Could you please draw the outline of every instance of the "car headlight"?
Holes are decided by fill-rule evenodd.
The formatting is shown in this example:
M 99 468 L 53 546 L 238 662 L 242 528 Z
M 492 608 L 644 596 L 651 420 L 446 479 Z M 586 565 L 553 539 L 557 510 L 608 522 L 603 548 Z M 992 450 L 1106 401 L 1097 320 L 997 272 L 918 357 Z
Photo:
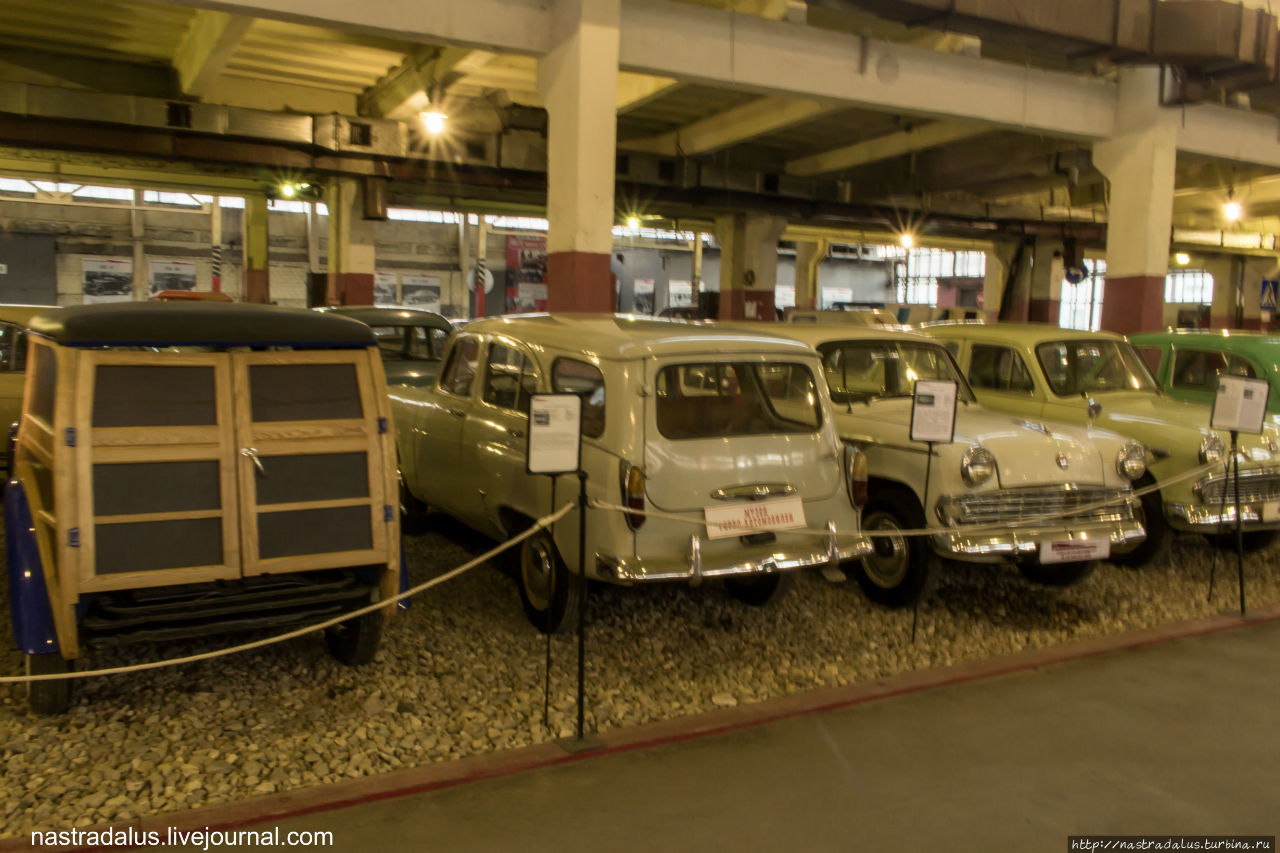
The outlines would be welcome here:
M 1215 433 L 1205 436 L 1202 440 L 1199 452 L 1199 457 L 1201 464 L 1213 463 L 1222 459 L 1225 453 L 1225 446 L 1221 437 Z
M 1138 442 L 1126 442 L 1119 451 L 1116 461 L 1116 469 L 1119 474 L 1132 481 L 1139 479 L 1147 471 L 1145 462 L 1146 454 L 1145 448 Z
M 996 461 L 994 455 L 984 447 L 975 446 L 968 449 L 962 457 L 961 468 L 962 477 L 969 486 L 978 486 L 990 479 L 996 470 Z

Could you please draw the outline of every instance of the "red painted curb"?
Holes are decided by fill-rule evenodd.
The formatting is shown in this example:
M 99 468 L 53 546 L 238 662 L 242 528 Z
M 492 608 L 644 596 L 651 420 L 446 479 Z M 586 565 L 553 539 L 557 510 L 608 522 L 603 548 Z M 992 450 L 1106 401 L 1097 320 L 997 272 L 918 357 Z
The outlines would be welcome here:
M 553 742 L 343 781 L 194 810 L 157 815 L 90 828 L 85 832 L 112 828 L 125 833 L 131 826 L 136 836 L 155 830 L 163 839 L 169 826 L 185 832 L 207 829 L 228 830 L 438 790 L 504 776 L 741 730 L 797 717 L 838 710 L 878 700 L 988 678 L 997 677 L 1160 643 L 1280 620 L 1280 605 L 1243 616 L 1226 615 L 1086 640 L 941 668 L 909 672 L 876 681 L 816 690 L 748 705 L 604 732 L 596 736 L 602 748 L 573 754 Z M 33 849 L 29 835 L 0 840 L 0 852 Z M 137 849 L 118 846 L 65 848 L 74 851 Z

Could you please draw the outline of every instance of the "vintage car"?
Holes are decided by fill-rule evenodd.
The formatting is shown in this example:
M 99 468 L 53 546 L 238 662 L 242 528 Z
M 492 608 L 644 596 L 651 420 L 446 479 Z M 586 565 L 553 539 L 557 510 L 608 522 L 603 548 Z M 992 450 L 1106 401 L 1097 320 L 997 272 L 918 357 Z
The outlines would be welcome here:
M 407 531 L 416 528 L 425 503 L 489 536 L 506 539 L 576 494 L 577 478 L 563 477 L 554 501 L 552 479 L 527 473 L 528 406 L 533 393 L 571 393 L 582 398 L 581 463 L 590 499 L 633 510 L 626 513 L 592 505 L 586 515 L 586 565 L 578 565 L 576 510 L 555 526 L 554 537 L 543 531 L 523 541 L 519 557 L 518 584 L 525 611 L 536 628 L 551 633 L 573 622 L 581 598 L 571 573 L 618 584 L 726 578 L 735 596 L 761 606 L 783 595 L 794 569 L 835 565 L 871 550 L 859 531 L 857 503 L 863 495 L 865 459 L 839 442 L 817 356 L 795 342 L 671 321 L 620 315 L 535 315 L 477 321 L 452 338 L 436 385 L 392 390 Z M 789 514 L 802 531 L 757 531 L 742 521 L 743 534 L 712 539 L 703 526 L 704 513 L 722 510 L 747 517 L 747 510 L 775 518 Z
M 841 440 L 866 452 L 869 472 L 869 498 L 863 514 L 864 531 L 936 528 L 933 536 L 875 538 L 875 550 L 855 565 L 856 579 L 870 598 L 892 607 L 913 604 L 929 591 L 944 558 L 977 562 L 1014 561 L 1029 580 L 1061 586 L 1083 579 L 1111 549 L 1133 548 L 1145 536 L 1133 506 L 1131 483 L 1145 472 L 1143 446 L 1114 433 L 989 411 L 978 405 L 947 351 L 933 339 L 913 332 L 823 325 L 770 327 L 770 331 L 809 344 L 820 354 Z M 928 467 L 928 446 L 909 437 L 916 380 L 952 380 L 958 385 L 953 444 L 936 444 Z
M 1232 330 L 1210 331 L 1172 330 L 1131 336 L 1131 342 L 1150 368 L 1164 391 L 1172 398 L 1207 405 L 1212 404 L 1220 375 L 1226 374 L 1267 380 L 1271 387 L 1267 411 L 1273 423 L 1280 423 L 1280 337 Z
M 57 310 L 49 306 L 15 305 L 0 305 L 0 423 L 6 428 L 17 421 L 21 411 L 24 390 L 27 351 L 26 330 L 32 317 L 44 311 Z M 4 465 L 9 464 L 6 454 Z
M 445 342 L 454 330 L 453 324 L 446 318 L 434 312 L 411 308 L 392 308 L 359 306 L 319 309 L 360 321 L 373 329 L 382 358 L 388 386 L 426 386 L 433 383 L 439 368 Z
M 1000 323 L 987 325 L 936 325 L 923 330 L 950 348 L 982 406 L 1022 416 L 1096 425 L 1137 440 L 1147 448 L 1147 471 L 1134 487 L 1157 485 L 1199 466 L 1224 459 L 1229 437 L 1209 428 L 1209 407 L 1171 399 L 1162 393 L 1144 363 L 1124 337 L 1111 333 L 1068 330 L 1049 325 Z M 1173 482 L 1140 498 L 1147 540 L 1120 558 L 1136 566 L 1161 553 L 1175 531 L 1200 532 L 1219 545 L 1235 538 L 1223 535 L 1225 520 L 1235 521 L 1234 494 L 1220 468 L 1193 479 Z M 1258 548 L 1269 543 L 1280 524 L 1280 464 L 1274 432 L 1259 436 L 1241 436 L 1241 512 L 1248 547 Z
M 882 308 L 850 308 L 845 310 L 830 309 L 826 310 L 796 309 L 787 310 L 785 319 L 787 323 L 811 324 L 820 323 L 835 323 L 874 327 L 897 326 L 897 320 L 891 313 Z
M 124 303 L 72 307 L 37 315 L 30 323 L 27 385 L 11 480 L 4 499 L 12 627 L 30 674 L 67 673 L 89 647 L 139 640 L 162 641 L 241 629 L 293 627 L 332 618 L 396 594 L 401 574 L 390 412 L 377 346 L 369 327 L 344 317 L 269 306 L 207 303 Z M 335 626 L 325 635 L 331 653 L 346 664 L 369 662 L 379 642 L 384 612 L 376 610 Z M 70 679 L 29 682 L 29 705 L 38 712 L 55 713 L 67 707 Z

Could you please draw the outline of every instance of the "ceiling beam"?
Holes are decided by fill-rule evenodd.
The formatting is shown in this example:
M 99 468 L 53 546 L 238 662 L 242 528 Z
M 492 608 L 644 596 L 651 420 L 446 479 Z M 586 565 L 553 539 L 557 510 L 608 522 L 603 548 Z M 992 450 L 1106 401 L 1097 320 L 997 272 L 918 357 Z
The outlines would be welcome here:
M 651 103 L 659 98 L 680 88 L 683 84 L 672 78 L 626 72 L 620 72 L 618 76 L 617 113 L 621 115 Z
M 172 63 L 178 75 L 179 84 L 183 93 L 196 97 L 203 96 L 220 75 L 253 22 L 252 18 L 239 16 L 217 11 L 197 10 L 183 39 L 176 50 Z
M 900 156 L 913 152 L 965 140 L 991 131 L 990 126 L 974 123 L 940 121 L 881 136 L 792 160 L 785 165 L 786 174 L 807 177 L 841 171 Z
M 618 148 L 669 156 L 694 156 L 713 152 L 843 109 L 842 105 L 813 100 L 772 96 L 758 99 L 697 121 L 673 131 L 647 138 L 619 141 Z
M 359 114 L 375 117 L 410 120 L 429 105 L 431 87 L 444 88 L 462 76 L 459 66 L 473 53 L 470 49 L 453 47 L 421 47 L 406 57 L 403 63 L 361 94 L 358 101 Z

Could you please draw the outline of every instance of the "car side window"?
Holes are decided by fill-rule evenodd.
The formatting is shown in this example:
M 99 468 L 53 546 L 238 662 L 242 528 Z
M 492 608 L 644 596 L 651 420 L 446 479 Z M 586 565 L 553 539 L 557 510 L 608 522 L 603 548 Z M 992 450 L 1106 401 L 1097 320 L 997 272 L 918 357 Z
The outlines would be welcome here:
M 1164 348 L 1159 346 L 1135 346 L 1134 349 L 1142 359 L 1154 377 L 1160 377 L 1160 368 L 1164 352 Z
M 575 393 L 581 398 L 582 434 L 593 438 L 602 436 L 605 426 L 605 383 L 601 371 L 594 365 L 574 359 L 560 357 L 552 366 L 552 390 L 557 393 Z
M 492 343 L 489 348 L 486 366 L 485 385 L 483 399 L 487 403 L 504 408 L 522 412 L 527 412 L 530 397 L 537 392 L 537 378 L 531 360 L 515 348 L 497 343 Z
M 454 347 L 450 353 L 449 360 L 441 374 L 439 386 L 445 392 L 459 396 L 469 396 L 477 369 L 479 342 L 474 338 L 462 338 Z
M 1228 366 L 1228 370 L 1231 375 L 1249 378 L 1257 378 L 1253 367 L 1248 361 L 1237 355 L 1231 355 L 1229 361 Z M 18 342 L 21 343 L 21 337 Z
M 1179 349 L 1175 354 L 1171 383 L 1174 388 L 1199 391 L 1215 391 L 1218 383 L 1218 376 L 1228 372 L 1229 360 L 1225 354 L 1214 351 Z
M 441 357 L 445 349 L 447 341 L 451 332 L 447 330 L 432 327 L 426 330 L 429 342 L 429 356 L 437 359 Z
M 968 377 L 970 384 L 975 388 L 1017 393 L 1030 393 L 1034 391 L 1034 385 L 1030 374 L 1021 356 L 1011 348 L 1002 346 L 976 344 L 972 347 Z
M 0 323 L 0 371 L 14 371 L 20 369 L 17 365 L 18 351 L 16 339 L 19 331 L 16 327 L 6 323 Z

